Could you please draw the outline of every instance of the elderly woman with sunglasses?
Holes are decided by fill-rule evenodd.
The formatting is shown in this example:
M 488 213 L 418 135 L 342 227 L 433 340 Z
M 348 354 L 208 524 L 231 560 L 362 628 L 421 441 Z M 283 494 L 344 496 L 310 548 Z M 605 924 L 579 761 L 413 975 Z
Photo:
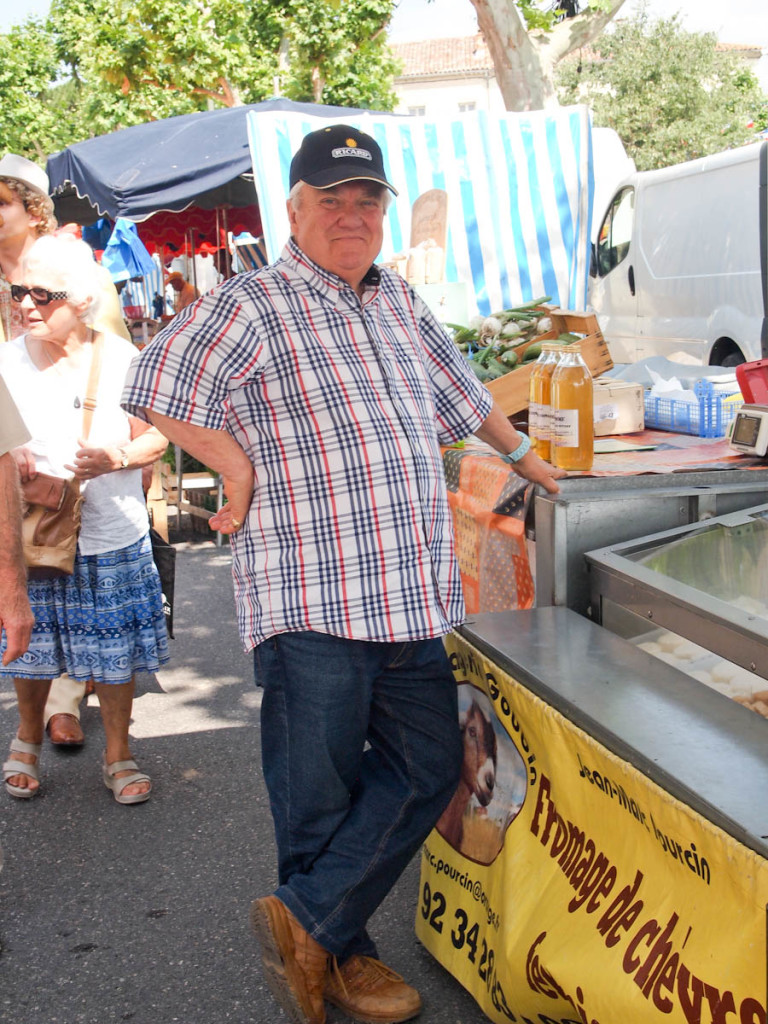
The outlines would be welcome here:
M 131 758 L 128 733 L 136 671 L 155 671 L 169 658 L 159 579 L 152 557 L 146 508 L 141 482 L 141 468 L 154 462 L 166 448 L 166 439 L 154 428 L 126 414 L 119 405 L 126 370 L 137 352 L 130 343 L 110 334 L 101 335 L 102 355 L 92 425 L 87 439 L 83 438 L 83 410 L 96 333 L 86 325 L 96 321 L 99 290 L 98 269 L 88 245 L 69 236 L 39 238 L 24 257 L 23 284 L 12 285 L 12 297 L 25 314 L 27 332 L 0 347 L 0 370 L 33 438 L 29 444 L 13 451 L 23 483 L 39 472 L 79 479 L 83 498 L 81 527 L 73 575 L 48 579 L 29 578 L 28 591 L 36 621 L 27 654 L 0 668 L 0 675 L 14 679 L 21 719 L 4 772 L 6 790 L 14 797 L 30 798 L 39 791 L 38 765 L 43 734 L 43 712 L 51 680 L 66 672 L 74 679 L 94 682 L 106 738 L 102 780 L 120 804 L 137 803 L 149 798 L 152 783 Z

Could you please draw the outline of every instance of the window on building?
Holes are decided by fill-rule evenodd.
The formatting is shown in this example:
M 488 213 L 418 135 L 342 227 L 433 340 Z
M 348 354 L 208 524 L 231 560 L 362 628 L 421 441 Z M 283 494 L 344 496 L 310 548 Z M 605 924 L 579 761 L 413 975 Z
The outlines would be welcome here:
M 425 106 L 412 106 L 408 108 L 408 114 L 412 116 L 425 116 L 426 112 Z
M 476 110 L 476 102 L 460 102 L 458 105 L 459 112 L 470 112 Z

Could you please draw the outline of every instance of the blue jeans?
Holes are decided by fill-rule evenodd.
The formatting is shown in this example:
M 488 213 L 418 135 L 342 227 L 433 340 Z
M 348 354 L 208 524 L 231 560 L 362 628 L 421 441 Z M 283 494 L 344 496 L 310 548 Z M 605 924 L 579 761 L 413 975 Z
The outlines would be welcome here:
M 342 961 L 352 954 L 377 955 L 364 926 L 421 845 L 452 796 L 458 783 L 462 757 L 457 708 L 457 687 L 440 639 L 400 643 L 356 641 L 313 632 L 293 632 L 276 635 L 257 647 L 254 657 L 256 682 L 264 688 L 261 713 L 263 769 L 276 831 L 279 883 L 276 894 L 313 938 Z

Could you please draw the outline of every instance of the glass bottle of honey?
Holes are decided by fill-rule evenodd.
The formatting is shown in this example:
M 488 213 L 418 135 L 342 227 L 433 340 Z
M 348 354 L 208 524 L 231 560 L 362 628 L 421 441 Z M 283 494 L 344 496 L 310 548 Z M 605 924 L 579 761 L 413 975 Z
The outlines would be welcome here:
M 544 343 L 540 355 L 531 372 L 529 391 L 529 434 L 533 449 L 545 462 L 551 459 L 551 442 L 553 423 L 551 400 L 551 379 L 563 349 L 561 345 Z
M 553 416 L 552 465 L 567 470 L 589 471 L 592 467 L 594 455 L 593 390 L 592 376 L 581 355 L 578 344 L 572 344 L 564 348 L 551 380 L 551 401 Z

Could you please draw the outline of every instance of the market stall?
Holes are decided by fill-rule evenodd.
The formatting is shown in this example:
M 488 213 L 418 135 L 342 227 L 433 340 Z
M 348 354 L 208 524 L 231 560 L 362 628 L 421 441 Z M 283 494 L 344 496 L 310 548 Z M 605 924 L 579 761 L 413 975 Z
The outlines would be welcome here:
M 443 457 L 470 620 L 447 641 L 458 683 L 463 733 L 474 740 L 475 768 L 466 760 L 462 786 L 425 846 L 416 927 L 421 941 L 473 994 L 491 1020 L 567 1024 L 614 1024 L 665 1020 L 678 1024 L 766 1024 L 768 864 L 768 723 L 761 713 L 762 690 L 752 683 L 751 700 L 739 702 L 662 657 L 661 631 L 704 647 L 712 635 L 717 657 L 768 680 L 763 624 L 733 630 L 727 613 L 688 593 L 683 619 L 679 597 L 666 579 L 651 608 L 658 621 L 638 623 L 638 560 L 623 550 L 594 552 L 766 504 L 768 473 L 766 460 L 736 455 L 721 436 L 695 436 L 656 430 L 633 432 L 630 442 L 608 438 L 589 472 L 570 476 L 557 496 L 535 494 L 499 456 L 477 443 L 446 449 Z M 449 219 L 448 280 L 471 281 L 479 309 L 544 294 L 569 305 L 584 301 L 592 188 L 588 120 L 576 109 L 560 119 L 464 119 L 451 130 L 415 120 L 361 114 L 362 126 L 380 136 L 405 185 L 402 221 L 394 209 L 387 223 L 388 256 L 397 253 L 408 234 L 407 209 L 425 189 L 442 188 L 457 198 Z M 289 154 L 317 118 L 294 111 L 248 112 L 252 160 L 268 252 L 275 256 L 287 233 L 281 219 Z M 508 415 L 525 420 L 528 366 L 495 383 Z M 593 373 L 610 367 L 610 357 L 595 326 L 581 321 Z M 554 218 L 529 216 L 544 187 Z M 509 174 L 510 154 L 531 171 L 531 180 Z M 554 170 L 548 157 L 567 153 Z
M 135 224 L 142 242 L 159 260 L 156 274 L 147 278 L 146 288 L 136 290 L 141 309 L 133 319 L 139 321 L 151 319 L 153 298 L 165 290 L 161 271 L 173 257 L 184 259 L 180 268 L 186 279 L 196 284 L 196 258 L 209 254 L 222 278 L 230 276 L 231 238 L 241 234 L 252 240 L 261 236 L 261 220 L 252 173 L 247 124 L 249 113 L 286 111 L 305 116 L 319 113 L 336 118 L 351 112 L 346 109 L 274 99 L 262 103 L 206 111 L 151 121 L 73 144 L 48 159 L 47 168 L 56 215 L 61 223 L 72 222 L 89 226 L 103 218 L 109 229 L 121 219 Z M 139 324 L 139 337 L 152 333 L 146 324 Z
M 768 461 L 735 453 L 726 439 L 651 429 L 608 440 L 590 472 L 569 476 L 558 495 L 536 494 L 487 446 L 472 442 L 443 452 L 470 618 L 448 641 L 459 691 L 462 727 L 485 720 L 484 788 L 472 785 L 465 759 L 462 805 L 450 807 L 424 847 L 416 932 L 423 943 L 472 993 L 491 1020 L 566 1024 L 664 1020 L 689 1024 L 766 1022 L 768 869 L 768 609 Z
M 473 616 L 449 643 L 465 719 L 479 711 L 493 728 L 493 799 L 467 816 L 458 842 L 444 816 L 424 846 L 416 931 L 422 942 L 473 995 L 491 1020 L 565 1024 L 668 1021 L 674 1024 L 764 1024 L 766 1017 L 766 907 L 768 900 L 768 766 L 765 720 L 567 608 L 540 609 Z

